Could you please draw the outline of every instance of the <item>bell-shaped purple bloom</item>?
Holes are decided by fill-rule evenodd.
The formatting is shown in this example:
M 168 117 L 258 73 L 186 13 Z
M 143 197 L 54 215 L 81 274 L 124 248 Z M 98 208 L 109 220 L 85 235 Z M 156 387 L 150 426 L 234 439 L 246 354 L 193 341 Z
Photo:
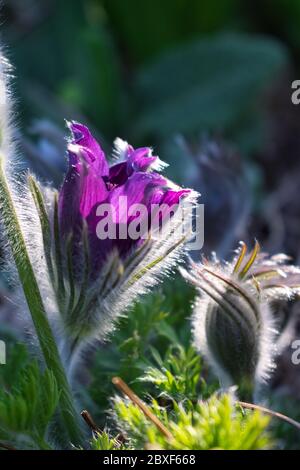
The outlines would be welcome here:
M 54 305 L 65 333 L 62 348 L 68 360 L 78 348 L 93 337 L 103 338 L 113 330 L 115 321 L 131 306 L 138 296 L 147 292 L 179 262 L 185 250 L 185 242 L 191 238 L 191 219 L 198 195 L 190 189 L 182 189 L 158 173 L 165 165 L 148 147 L 135 149 L 126 142 L 118 138 L 115 143 L 115 154 L 118 158 L 113 165 L 109 165 L 102 148 L 86 126 L 73 121 L 69 125 L 71 136 L 68 145 L 69 167 L 59 193 L 31 181 L 31 190 L 41 223 L 44 254 L 40 259 L 44 259 L 47 272 L 43 277 L 43 282 L 48 279 L 51 285 L 50 291 L 55 293 Z
M 126 228 L 137 216 L 130 214 L 130 208 L 134 204 L 142 204 L 147 210 L 146 216 L 150 226 L 153 204 L 170 208 L 177 206 L 183 196 L 189 194 L 190 190 L 177 187 L 152 169 L 159 166 L 160 161 L 158 157 L 152 155 L 151 149 L 146 147 L 136 149 L 124 142 L 119 140 L 120 161 L 110 167 L 107 162 L 104 152 L 87 127 L 73 121 L 69 126 L 72 134 L 72 138 L 68 145 L 69 163 L 69 168 L 59 195 L 59 219 L 61 234 L 64 240 L 71 233 L 74 237 L 75 265 L 76 257 L 80 260 L 81 232 L 85 220 L 88 231 L 88 240 L 91 259 L 91 276 L 96 278 L 113 249 L 117 250 L 122 259 L 126 259 L 136 247 L 141 245 L 141 239 L 132 239 L 128 236 L 124 238 L 120 232 Z M 108 204 L 112 209 L 116 236 L 111 239 L 99 239 L 97 232 L 97 225 L 103 216 L 96 215 L 101 211 L 101 207 Z M 164 214 L 162 211 L 160 223 L 163 223 Z M 123 202 L 126 198 L 126 208 Z

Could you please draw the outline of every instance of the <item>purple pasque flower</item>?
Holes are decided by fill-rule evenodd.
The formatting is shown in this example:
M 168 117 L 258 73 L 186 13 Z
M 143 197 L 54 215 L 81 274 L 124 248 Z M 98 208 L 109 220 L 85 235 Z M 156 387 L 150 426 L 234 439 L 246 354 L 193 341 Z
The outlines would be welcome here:
M 56 242 L 56 251 L 61 253 L 60 261 L 61 271 L 58 275 L 55 289 L 58 294 L 60 308 L 63 312 L 64 323 L 74 342 L 82 337 L 98 334 L 101 338 L 113 328 L 113 322 L 132 302 L 138 295 L 147 291 L 165 271 L 173 265 L 183 250 L 184 242 L 189 236 L 185 227 L 189 226 L 196 195 L 193 191 L 181 188 L 162 176 L 159 172 L 164 165 L 157 156 L 153 156 L 151 149 L 147 147 L 135 149 L 126 142 L 118 138 L 115 144 L 118 161 L 110 167 L 101 147 L 85 125 L 72 121 L 69 125 L 71 132 L 71 138 L 68 144 L 69 168 L 58 196 L 57 221 L 59 238 Z M 99 237 L 99 223 L 104 222 L 106 211 L 101 211 L 108 206 L 112 210 L 110 220 L 115 236 Z M 134 221 L 137 228 L 142 225 L 146 227 L 146 233 L 141 232 L 141 236 L 131 237 L 127 230 Z M 158 225 L 161 230 L 153 230 L 153 206 L 158 219 Z M 136 203 L 143 209 L 142 213 L 129 211 Z
M 64 239 L 70 234 L 74 234 L 74 264 L 78 258 L 78 249 L 81 244 L 81 232 L 85 222 L 87 227 L 89 248 L 91 252 L 91 276 L 95 279 L 113 248 L 117 249 L 120 256 L 124 259 L 141 243 L 140 238 L 134 239 L 127 235 L 125 239 L 120 232 L 128 227 L 130 223 L 140 215 L 130 215 L 130 208 L 135 204 L 142 204 L 147 210 L 145 216 L 149 227 L 148 219 L 151 215 L 151 210 L 154 204 L 160 207 L 174 208 L 180 202 L 181 198 L 189 194 L 190 190 L 177 187 L 153 169 L 163 166 L 158 157 L 152 155 L 151 149 L 146 147 L 136 149 L 119 139 L 119 150 L 121 161 L 109 167 L 104 152 L 87 127 L 77 122 L 73 122 L 68 125 L 73 135 L 68 145 L 69 163 L 69 169 L 59 195 L 59 221 L 61 234 Z M 113 238 L 108 237 L 104 240 L 100 240 L 97 234 L 97 225 L 103 216 L 96 215 L 101 211 L 101 206 L 107 206 L 111 207 L 115 233 Z

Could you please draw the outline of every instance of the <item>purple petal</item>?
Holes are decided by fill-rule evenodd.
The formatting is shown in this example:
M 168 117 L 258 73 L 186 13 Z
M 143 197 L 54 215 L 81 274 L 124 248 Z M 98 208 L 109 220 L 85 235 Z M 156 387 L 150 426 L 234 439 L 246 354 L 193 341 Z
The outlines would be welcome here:
M 113 185 L 118 185 L 116 186 L 122 185 L 127 181 L 128 177 L 127 166 L 127 162 L 122 162 L 117 164 L 116 164 L 111 167 L 109 173 L 109 182 Z
M 133 240 L 128 237 L 124 240 L 119 238 L 121 226 L 125 226 L 127 231 L 128 224 L 139 215 L 129 215 L 129 209 L 134 204 L 144 204 L 147 209 L 155 191 L 160 191 L 162 186 L 166 186 L 166 181 L 162 176 L 155 173 L 144 173 L 140 172 L 132 174 L 123 185 L 116 187 L 110 191 L 107 198 L 103 203 L 110 203 L 114 209 L 113 213 L 117 236 L 117 240 L 102 240 L 98 239 L 96 232 L 97 223 L 102 219 L 96 215 L 97 208 L 102 205 L 97 204 L 92 211 L 87 219 L 89 228 L 91 252 L 93 253 L 93 272 L 97 272 L 113 247 L 117 248 L 121 256 L 125 257 L 138 242 L 137 240 Z M 125 204 L 122 198 L 127 198 Z M 144 216 L 148 218 L 148 213 Z
M 146 147 L 144 148 L 139 148 L 135 150 L 132 150 L 128 152 L 128 157 L 127 161 L 128 169 L 128 173 L 131 174 L 135 171 L 146 171 L 157 159 L 157 157 L 151 155 L 151 149 L 150 149 Z
M 127 207 L 129 208 L 134 204 L 143 204 L 147 206 L 156 190 L 161 190 L 161 187 L 166 185 L 166 179 L 160 175 L 155 173 L 149 173 L 135 172 L 125 183 L 125 184 L 116 188 L 109 193 L 108 201 L 115 207 L 117 220 L 118 223 L 126 223 L 128 219 L 125 208 L 120 207 L 119 201 L 122 196 L 127 198 Z
M 68 150 L 70 157 L 71 162 L 73 165 L 75 160 L 76 164 L 80 163 L 79 157 L 88 164 L 92 166 L 95 170 L 99 176 L 109 176 L 109 167 L 107 162 L 103 151 L 99 144 L 96 140 L 92 135 L 87 127 L 81 124 L 76 122 L 71 122 L 69 126 L 72 133 L 72 139 L 68 147 Z
M 109 169 L 104 153 L 98 143 L 93 137 L 86 126 L 73 122 L 69 125 L 72 133 L 72 141 L 68 144 L 69 164 L 69 168 L 59 196 L 59 215 L 61 231 L 63 236 L 69 233 L 72 229 L 75 233 L 82 224 L 82 218 L 86 218 L 94 206 L 98 203 L 102 202 L 107 196 L 108 192 L 103 176 L 108 177 Z
M 88 217 L 93 207 L 106 199 L 108 192 L 105 183 L 102 178 L 97 176 L 94 171 L 89 171 L 89 169 L 85 168 L 79 173 L 72 168 L 68 172 L 59 195 L 59 216 L 62 235 L 65 235 L 71 231 L 76 229 L 78 225 L 81 225 L 82 218 Z
M 134 149 L 129 144 L 126 153 L 126 160 L 115 165 L 110 168 L 109 175 L 109 180 L 112 185 L 123 185 L 131 175 L 135 172 L 145 172 L 157 161 L 158 157 L 151 155 L 151 149 L 147 147 L 143 148 Z
M 149 213 L 151 210 L 151 217 L 152 223 L 158 215 L 159 227 L 161 227 L 164 221 L 167 220 L 174 215 L 175 212 L 182 197 L 186 196 L 190 193 L 190 189 L 183 189 L 179 188 L 181 189 L 175 190 L 171 189 L 156 191 L 153 195 L 149 204 Z
M 191 189 L 182 189 L 174 190 L 168 189 L 170 190 L 166 191 L 161 201 L 161 203 L 163 203 L 169 205 L 169 207 L 179 204 L 180 201 L 182 197 L 186 196 L 191 193 Z

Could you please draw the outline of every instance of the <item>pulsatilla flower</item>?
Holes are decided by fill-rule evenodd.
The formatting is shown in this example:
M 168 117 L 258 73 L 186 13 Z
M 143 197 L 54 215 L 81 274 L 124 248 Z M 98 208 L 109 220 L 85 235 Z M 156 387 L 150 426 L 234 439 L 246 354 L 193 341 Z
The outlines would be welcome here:
M 34 179 L 30 177 L 30 187 L 41 218 L 45 256 L 51 281 L 66 332 L 74 349 L 81 339 L 97 336 L 103 339 L 113 328 L 114 320 L 119 317 L 138 295 L 144 293 L 157 281 L 158 277 L 174 264 L 183 250 L 184 241 L 188 238 L 188 229 L 196 194 L 190 190 L 180 188 L 162 176 L 157 172 L 165 165 L 147 148 L 135 148 L 117 138 L 115 152 L 119 160 L 110 167 L 100 146 L 85 125 L 74 122 L 68 124 L 72 134 L 68 146 L 69 168 L 59 194 L 50 190 L 40 188 Z
M 247 247 L 243 242 L 236 257 L 232 262 L 222 263 L 216 259 L 210 262 L 204 260 L 201 264 L 191 263 L 191 268 L 189 272 L 182 270 L 183 276 L 197 288 L 200 294 L 195 303 L 192 322 L 195 345 L 200 352 L 204 354 L 214 369 L 222 384 L 227 387 L 237 384 L 241 398 L 253 400 L 253 393 L 258 390 L 258 386 L 268 378 L 274 367 L 275 341 L 276 332 L 271 312 L 272 302 L 282 298 L 288 299 L 300 293 L 300 269 L 287 264 L 287 257 L 283 255 L 269 257 L 265 254 L 259 254 L 259 245 L 257 241 L 253 250 L 247 257 Z

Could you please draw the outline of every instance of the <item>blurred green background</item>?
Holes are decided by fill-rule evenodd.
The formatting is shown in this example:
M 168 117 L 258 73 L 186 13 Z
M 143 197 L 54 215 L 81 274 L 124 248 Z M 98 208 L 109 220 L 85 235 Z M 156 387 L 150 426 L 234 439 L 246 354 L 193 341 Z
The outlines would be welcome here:
M 2 40 L 7 46 L 8 55 L 15 68 L 15 87 L 18 100 L 18 114 L 21 128 L 25 129 L 32 119 L 46 117 L 55 121 L 61 126 L 63 118 L 83 118 L 109 142 L 118 135 L 135 143 L 152 143 L 159 151 L 178 132 L 188 137 L 207 131 L 220 134 L 235 142 L 244 154 L 249 155 L 262 146 L 266 122 L 266 97 L 275 87 L 283 74 L 298 61 L 300 49 L 300 2 L 296 0 L 188 0 L 4 0 L 2 10 Z

